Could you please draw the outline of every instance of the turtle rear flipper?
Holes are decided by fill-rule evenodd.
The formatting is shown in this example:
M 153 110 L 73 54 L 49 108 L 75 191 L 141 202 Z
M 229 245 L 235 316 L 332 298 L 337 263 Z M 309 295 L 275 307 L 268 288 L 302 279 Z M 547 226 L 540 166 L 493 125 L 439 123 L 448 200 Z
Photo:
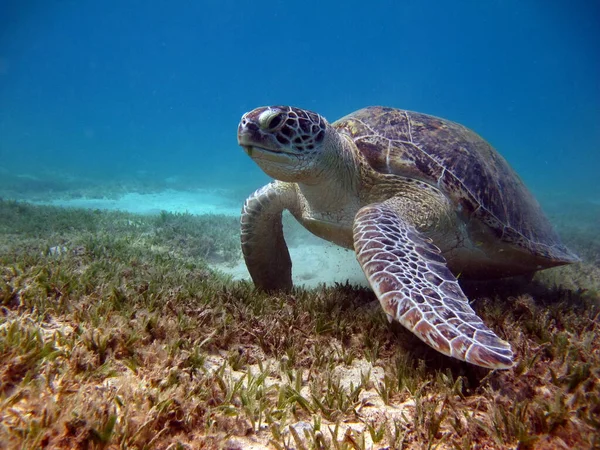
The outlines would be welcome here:
M 445 258 L 433 243 L 402 218 L 393 207 L 384 202 L 368 205 L 358 211 L 353 226 L 354 246 L 358 260 L 389 319 L 395 319 L 429 345 L 443 354 L 484 367 L 505 369 L 513 366 L 513 355 L 509 344 L 500 338 L 483 323 L 470 306 L 456 279 L 447 267 Z

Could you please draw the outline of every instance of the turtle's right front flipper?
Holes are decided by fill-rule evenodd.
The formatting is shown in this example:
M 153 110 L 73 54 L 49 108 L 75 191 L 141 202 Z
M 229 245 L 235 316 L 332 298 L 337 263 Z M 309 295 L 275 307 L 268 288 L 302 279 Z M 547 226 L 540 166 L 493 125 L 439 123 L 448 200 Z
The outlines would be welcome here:
M 241 214 L 241 238 L 242 250 L 248 270 L 256 287 L 267 291 L 286 290 L 292 290 L 292 264 L 288 249 L 283 234 L 282 213 L 284 209 L 289 209 L 294 206 L 297 198 L 294 188 L 288 184 L 279 182 L 273 182 L 261 188 L 252 194 L 245 202 Z
M 470 306 L 455 277 L 446 266 L 446 261 L 437 247 L 403 218 L 394 207 L 384 202 L 363 207 L 356 215 L 353 229 L 355 251 L 359 262 L 388 317 L 398 321 L 430 346 L 442 353 L 486 368 L 510 368 L 513 364 L 513 355 L 509 344 L 500 338 L 482 322 Z

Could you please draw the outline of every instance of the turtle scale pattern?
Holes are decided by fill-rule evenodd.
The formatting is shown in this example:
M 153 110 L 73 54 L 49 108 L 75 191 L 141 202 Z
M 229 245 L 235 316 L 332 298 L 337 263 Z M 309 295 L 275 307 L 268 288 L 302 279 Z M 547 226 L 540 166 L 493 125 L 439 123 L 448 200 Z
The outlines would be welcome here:
M 502 156 L 477 134 L 462 125 L 425 114 L 385 107 L 366 107 L 338 120 L 333 125 L 339 132 L 348 134 L 370 166 L 379 173 L 400 175 L 421 180 L 435 185 L 451 198 L 468 221 L 477 220 L 487 225 L 500 240 L 521 247 L 532 253 L 559 262 L 573 262 L 579 260 L 561 242 L 559 237 L 545 217 L 538 202 Z

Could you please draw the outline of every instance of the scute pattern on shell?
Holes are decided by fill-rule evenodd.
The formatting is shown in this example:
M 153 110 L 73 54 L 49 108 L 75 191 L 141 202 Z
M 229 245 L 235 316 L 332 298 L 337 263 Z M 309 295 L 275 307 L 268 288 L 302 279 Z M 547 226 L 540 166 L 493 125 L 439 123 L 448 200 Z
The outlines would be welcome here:
M 415 112 L 383 107 L 368 107 L 355 112 L 333 123 L 339 132 L 348 134 L 371 167 L 378 172 L 420 179 L 437 187 L 448 196 L 468 220 L 479 220 L 488 226 L 500 240 L 513 244 L 550 259 L 572 262 L 578 259 L 562 243 L 543 213 L 539 204 L 518 176 L 499 153 L 476 133 L 461 125 L 447 120 Z

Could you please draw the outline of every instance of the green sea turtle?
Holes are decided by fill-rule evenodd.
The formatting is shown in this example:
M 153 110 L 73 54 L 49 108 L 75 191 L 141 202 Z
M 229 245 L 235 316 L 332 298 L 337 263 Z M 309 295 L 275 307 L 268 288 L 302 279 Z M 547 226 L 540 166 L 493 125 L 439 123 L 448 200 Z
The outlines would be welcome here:
M 289 106 L 260 107 L 243 115 L 238 130 L 238 142 L 265 173 L 277 180 L 258 190 L 247 199 L 242 209 L 241 228 L 242 249 L 249 272 L 256 286 L 265 290 L 288 290 L 292 288 L 291 262 L 282 227 L 282 210 L 287 209 L 306 228 L 317 236 L 355 251 L 358 261 L 389 320 L 395 319 L 439 352 L 486 368 L 509 368 L 514 364 L 511 346 L 488 328 L 472 309 L 454 274 L 476 277 L 500 277 L 524 274 L 577 261 L 577 257 L 563 245 L 535 199 L 506 161 L 480 136 L 460 124 L 420 113 L 384 107 L 366 107 L 330 124 L 317 113 Z

